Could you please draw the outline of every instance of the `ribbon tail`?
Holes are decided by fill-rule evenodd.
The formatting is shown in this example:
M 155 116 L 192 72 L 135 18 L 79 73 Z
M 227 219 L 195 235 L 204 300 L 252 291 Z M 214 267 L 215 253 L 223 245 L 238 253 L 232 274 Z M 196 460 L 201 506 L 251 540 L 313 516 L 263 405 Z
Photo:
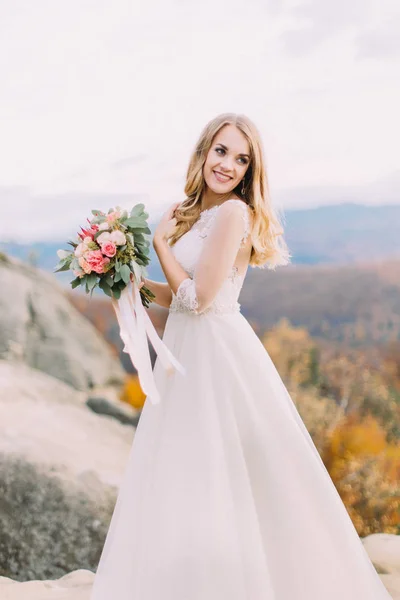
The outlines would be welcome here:
M 154 380 L 146 335 L 140 327 L 137 317 L 137 312 L 131 300 L 127 288 L 125 288 L 117 302 L 113 301 L 114 308 L 116 312 L 120 328 L 120 335 L 125 344 L 124 351 L 128 353 L 131 359 L 132 364 L 136 368 L 141 388 L 146 396 L 148 396 L 152 403 L 156 404 L 160 402 L 160 397 Z
M 135 299 L 135 305 L 138 307 L 137 312 L 138 321 L 140 324 L 141 329 L 145 331 L 161 363 L 166 370 L 171 373 L 176 369 L 179 372 L 184 375 L 186 374 L 186 370 L 174 356 L 168 347 L 167 347 L 159 336 L 148 314 L 143 307 L 138 286 L 134 286 L 133 291 Z
M 159 404 L 160 396 L 156 386 L 149 350 L 148 337 L 162 365 L 170 375 L 175 369 L 185 376 L 186 370 L 175 357 L 159 336 L 149 316 L 143 306 L 138 286 L 135 281 L 132 288 L 132 282 L 128 283 L 127 287 L 122 291 L 119 300 L 112 299 L 120 329 L 120 335 L 125 345 L 123 351 L 128 353 L 134 366 L 137 371 L 140 384 L 143 391 L 153 404 Z

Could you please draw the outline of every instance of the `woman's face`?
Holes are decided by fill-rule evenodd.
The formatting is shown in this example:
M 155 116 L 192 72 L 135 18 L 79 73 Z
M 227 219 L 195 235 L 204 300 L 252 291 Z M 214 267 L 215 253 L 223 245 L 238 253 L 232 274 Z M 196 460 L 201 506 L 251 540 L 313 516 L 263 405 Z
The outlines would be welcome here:
M 243 178 L 248 168 L 250 160 L 250 150 L 248 142 L 246 138 L 243 134 L 236 126 L 230 124 L 225 126 L 215 135 L 207 156 L 206 161 L 203 167 L 203 176 L 208 187 L 216 194 L 227 194 L 237 186 Z

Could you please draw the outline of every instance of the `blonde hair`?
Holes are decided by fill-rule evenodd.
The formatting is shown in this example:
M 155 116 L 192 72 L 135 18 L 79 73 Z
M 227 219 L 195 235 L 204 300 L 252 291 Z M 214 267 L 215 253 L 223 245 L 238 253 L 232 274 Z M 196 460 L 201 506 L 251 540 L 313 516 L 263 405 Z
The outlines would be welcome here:
M 174 213 L 177 220 L 176 226 L 169 240 L 170 245 L 175 244 L 177 240 L 189 230 L 200 215 L 201 209 L 201 199 L 206 186 L 203 174 L 203 167 L 206 161 L 207 155 L 216 134 L 226 125 L 231 124 L 237 127 L 247 139 L 250 149 L 250 162 L 244 178 L 245 192 L 243 196 L 240 190 L 242 182 L 233 190 L 229 193 L 228 197 L 235 193 L 245 201 L 251 209 L 253 214 L 251 235 L 252 245 L 250 260 L 250 266 L 273 269 L 280 265 L 287 265 L 290 261 L 290 254 L 283 238 L 283 230 L 278 215 L 271 204 L 262 142 L 257 129 L 250 119 L 244 115 L 232 113 L 223 113 L 211 120 L 204 128 L 195 147 L 188 166 L 184 191 L 187 197 L 178 207 Z

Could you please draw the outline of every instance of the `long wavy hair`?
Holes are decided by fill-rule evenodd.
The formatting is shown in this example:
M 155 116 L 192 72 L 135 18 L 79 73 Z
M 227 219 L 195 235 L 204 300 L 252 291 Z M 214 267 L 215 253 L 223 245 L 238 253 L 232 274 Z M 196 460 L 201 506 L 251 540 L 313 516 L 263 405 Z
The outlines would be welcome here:
M 242 182 L 227 195 L 227 199 L 234 193 L 245 201 L 251 209 L 253 214 L 251 232 L 252 247 L 250 258 L 250 265 L 256 267 L 274 269 L 279 265 L 289 264 L 291 256 L 283 237 L 283 229 L 278 214 L 274 209 L 271 203 L 262 142 L 258 130 L 249 118 L 242 114 L 228 113 L 223 113 L 211 120 L 202 131 L 191 157 L 187 171 L 186 180 L 184 191 L 187 197 L 178 207 L 175 212 L 177 224 L 169 238 L 169 245 L 175 244 L 180 237 L 186 233 L 200 216 L 202 195 L 206 188 L 206 184 L 203 173 L 203 167 L 215 135 L 226 125 L 231 124 L 236 126 L 247 139 L 250 149 L 250 158 L 249 165 L 244 178 L 244 194 L 241 193 Z

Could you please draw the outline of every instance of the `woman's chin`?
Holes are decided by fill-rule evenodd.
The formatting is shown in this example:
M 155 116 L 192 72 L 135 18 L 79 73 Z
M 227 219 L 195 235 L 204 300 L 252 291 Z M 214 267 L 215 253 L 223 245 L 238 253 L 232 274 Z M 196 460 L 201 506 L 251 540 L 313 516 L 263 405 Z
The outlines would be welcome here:
M 235 187 L 230 184 L 218 183 L 213 182 L 211 185 L 207 182 L 206 181 L 208 189 L 211 191 L 215 194 L 222 195 L 226 194 L 231 192 L 234 188 Z

